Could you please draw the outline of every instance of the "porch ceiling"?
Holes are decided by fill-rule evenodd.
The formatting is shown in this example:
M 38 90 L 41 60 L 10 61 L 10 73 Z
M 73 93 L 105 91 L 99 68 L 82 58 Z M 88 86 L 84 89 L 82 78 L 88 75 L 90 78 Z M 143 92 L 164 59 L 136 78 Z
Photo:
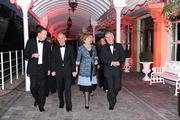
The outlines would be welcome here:
M 36 15 L 39 20 L 40 23 L 49 27 L 47 28 L 56 33 L 60 31 L 65 32 L 67 25 L 67 20 L 69 16 L 68 9 L 69 9 L 68 0 L 34 0 L 32 7 L 32 12 Z M 82 28 L 87 28 L 87 27 L 89 24 L 89 18 L 90 16 L 96 20 L 102 15 L 110 8 L 111 4 L 110 0 L 78 0 L 78 5 L 73 14 L 71 10 L 71 12 L 70 14 L 72 21 L 72 26 L 70 30 L 70 34 L 77 34 L 82 31 Z
M 122 10 L 121 15 L 124 15 L 132 17 L 133 16 L 139 16 L 146 13 L 145 9 L 144 11 L 144 6 L 150 1 L 152 0 L 126 0 L 127 7 L 126 5 Z M 105 25 L 115 19 L 116 19 L 116 15 L 114 14 L 116 14 L 114 8 L 110 8 L 106 13 L 107 14 L 103 14 L 98 20 L 98 24 L 103 25 L 101 26 Z

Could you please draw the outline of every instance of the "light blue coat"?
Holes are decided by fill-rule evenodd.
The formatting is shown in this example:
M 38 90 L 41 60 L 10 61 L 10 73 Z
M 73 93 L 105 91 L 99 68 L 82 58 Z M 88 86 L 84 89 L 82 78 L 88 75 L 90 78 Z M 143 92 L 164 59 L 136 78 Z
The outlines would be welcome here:
M 80 67 L 79 70 L 79 75 L 83 77 L 90 77 L 91 73 L 91 61 L 93 64 L 93 69 L 92 76 L 95 76 L 96 75 L 96 71 L 94 63 L 96 62 L 94 61 L 98 59 L 97 54 L 96 48 L 93 44 L 92 47 L 92 57 L 90 57 L 90 55 L 88 51 L 85 47 L 86 46 L 82 45 L 78 48 L 77 60 L 76 61 L 76 65 Z

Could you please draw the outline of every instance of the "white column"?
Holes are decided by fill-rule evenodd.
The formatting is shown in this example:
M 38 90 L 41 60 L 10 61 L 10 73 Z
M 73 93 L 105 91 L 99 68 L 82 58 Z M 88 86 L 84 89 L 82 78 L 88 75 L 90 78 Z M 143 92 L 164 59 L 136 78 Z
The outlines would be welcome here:
M 24 37 L 24 49 L 25 47 L 25 46 L 27 42 L 27 41 L 29 38 L 28 24 L 28 8 L 23 6 L 22 8 L 23 16 L 23 23 Z
M 121 43 L 122 42 L 120 38 L 121 38 L 121 33 L 120 35 L 121 31 L 121 27 L 120 29 L 121 22 L 121 18 L 120 15 L 122 8 L 115 8 L 116 12 L 116 41 L 117 43 Z
M 121 35 L 120 37 L 121 30 L 120 25 L 121 27 L 121 12 L 124 6 L 125 8 L 126 4 L 125 1 L 127 0 L 113 0 L 114 7 L 116 11 L 116 41 L 117 43 L 121 43 Z
M 10 1 L 12 4 L 16 4 L 21 7 L 23 15 L 23 23 L 24 37 L 24 48 L 26 44 L 28 39 L 29 39 L 28 23 L 28 12 L 30 5 L 32 1 L 33 0 L 11 0 Z M 26 75 L 28 74 L 25 74 L 25 88 L 26 86 L 25 90 L 28 91 L 30 91 L 30 80 L 28 76 Z M 27 61 L 25 61 L 25 73 L 26 73 L 27 67 Z
M 22 6 L 23 16 L 23 22 L 24 36 L 24 48 L 25 48 L 27 41 L 29 38 L 28 23 L 28 7 Z M 27 63 L 29 62 L 25 61 L 25 89 L 26 91 L 30 91 L 30 79 L 27 75 L 26 72 L 27 74 Z

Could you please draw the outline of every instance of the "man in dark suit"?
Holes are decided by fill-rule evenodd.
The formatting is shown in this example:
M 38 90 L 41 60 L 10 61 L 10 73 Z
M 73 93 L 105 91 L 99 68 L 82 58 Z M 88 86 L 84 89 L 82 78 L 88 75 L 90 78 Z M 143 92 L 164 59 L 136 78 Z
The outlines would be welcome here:
M 108 84 L 108 88 L 107 97 L 109 104 L 109 110 L 113 110 L 116 103 L 116 97 L 119 91 L 120 89 L 121 91 L 121 76 L 122 78 L 121 66 L 120 68 L 121 64 L 125 61 L 124 51 L 122 45 L 117 43 L 114 43 L 114 36 L 112 32 L 106 32 L 105 34 L 105 38 L 107 42 L 108 43 L 104 45 L 101 50 L 101 57 L 100 57 L 104 65 L 104 74 Z
M 33 39 L 28 40 L 26 47 L 24 51 L 24 55 L 26 60 L 28 60 L 27 71 L 27 73 L 30 77 L 30 88 L 32 95 L 34 98 L 35 99 L 34 106 L 36 106 L 38 105 L 40 112 L 45 111 L 44 107 L 45 103 L 45 94 L 47 77 L 50 73 L 50 46 L 48 42 L 46 41 L 45 41 L 47 34 L 47 30 L 40 26 L 38 26 L 37 29 L 37 37 Z
M 64 106 L 64 100 L 63 95 L 65 89 L 65 96 L 66 110 L 67 112 L 72 111 L 71 93 L 71 87 L 72 75 L 75 76 L 75 71 L 76 69 L 74 53 L 73 48 L 72 46 L 65 44 L 66 38 L 66 36 L 62 33 L 58 33 L 57 38 L 59 45 L 54 47 L 53 46 L 52 53 L 52 76 L 56 76 L 55 77 L 57 81 L 57 85 L 59 101 L 59 108 L 63 108 Z
M 54 76 L 53 78 L 51 74 L 47 77 L 46 88 L 46 96 L 50 95 L 48 94 L 50 93 L 54 94 L 56 91 L 57 87 L 56 86 L 56 81 Z M 47 39 L 46 39 L 50 45 L 51 49 L 52 52 L 52 47 L 54 46 L 54 42 L 53 42 L 50 34 L 48 34 L 47 37 Z

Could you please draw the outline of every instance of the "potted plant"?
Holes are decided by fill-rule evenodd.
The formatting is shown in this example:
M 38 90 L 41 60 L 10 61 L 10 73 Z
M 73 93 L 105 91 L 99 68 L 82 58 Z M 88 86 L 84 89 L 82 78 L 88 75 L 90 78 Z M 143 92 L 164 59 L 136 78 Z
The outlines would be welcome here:
M 143 79 L 145 81 L 149 81 L 150 79 L 148 76 L 148 75 L 151 70 L 150 71 L 150 66 L 153 62 L 151 61 L 153 61 L 153 57 L 152 53 L 147 51 L 142 51 L 144 52 L 141 52 L 139 57 L 140 61 L 140 62 L 143 66 L 143 67 L 142 71 L 145 75 Z
M 179 19 L 180 19 L 180 1 L 178 0 L 172 0 L 169 2 L 171 3 L 165 6 L 164 7 L 162 13 L 166 16 L 169 21 L 175 21 Z
M 153 56 L 151 52 L 147 51 L 143 51 L 142 53 L 141 51 L 139 58 L 141 62 L 152 62 L 153 60 Z

